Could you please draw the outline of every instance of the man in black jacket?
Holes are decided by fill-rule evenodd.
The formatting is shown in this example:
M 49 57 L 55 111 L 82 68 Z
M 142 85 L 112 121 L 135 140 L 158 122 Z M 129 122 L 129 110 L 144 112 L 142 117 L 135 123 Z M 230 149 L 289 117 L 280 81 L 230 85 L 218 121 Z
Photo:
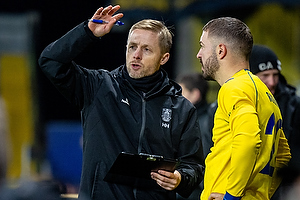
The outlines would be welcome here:
M 292 86 L 288 84 L 285 78 L 281 73 L 281 63 L 274 52 L 266 46 L 262 45 L 254 45 L 252 51 L 250 59 L 250 71 L 254 74 L 258 76 L 267 86 L 274 96 L 280 108 L 282 114 L 283 120 L 283 129 L 286 137 L 288 141 L 291 152 L 292 157 L 289 164 L 289 167 L 295 170 L 300 170 L 300 98 L 296 94 L 296 89 Z M 278 191 L 272 198 L 272 200 L 279 199 L 279 193 L 281 193 L 281 187 Z
M 126 65 L 119 67 L 111 72 L 102 69 L 96 70 L 89 70 L 78 65 L 72 60 L 78 55 L 90 44 L 109 32 L 117 21 L 122 17 L 123 13 L 115 14 L 121 6 L 109 6 L 105 8 L 99 8 L 90 20 L 80 24 L 65 35 L 45 48 L 38 60 L 41 68 L 49 79 L 68 100 L 80 107 L 81 111 L 83 131 L 83 166 L 79 197 L 86 197 L 90 199 L 175 199 L 176 192 L 183 196 L 188 196 L 203 178 L 202 170 L 203 162 L 203 156 L 196 111 L 193 105 L 181 95 L 181 90 L 180 86 L 168 78 L 167 74 L 160 66 L 166 63 L 170 56 L 169 51 L 172 44 L 172 34 L 161 22 L 154 20 L 143 20 L 133 25 L 129 31 L 126 54 Z M 127 185 L 103 181 L 105 176 L 120 152 L 127 152 L 137 154 L 142 153 L 160 155 L 166 158 L 179 159 L 181 162 L 174 172 L 159 170 L 150 174 L 152 179 L 140 181 L 136 179 L 137 184 Z M 102 23 L 92 22 L 93 19 L 104 21 Z

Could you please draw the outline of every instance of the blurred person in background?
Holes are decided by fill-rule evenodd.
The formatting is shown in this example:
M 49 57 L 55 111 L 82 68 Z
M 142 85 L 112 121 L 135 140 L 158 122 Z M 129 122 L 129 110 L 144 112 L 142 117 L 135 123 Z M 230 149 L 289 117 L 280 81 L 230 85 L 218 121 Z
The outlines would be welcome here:
M 177 79 L 177 81 L 182 88 L 182 95 L 190 101 L 196 107 L 197 111 L 198 119 L 200 127 L 202 141 L 204 158 L 208 154 L 209 150 L 212 145 L 211 134 L 211 130 L 208 134 L 207 131 L 212 129 L 210 128 L 206 127 L 208 126 L 207 121 L 207 114 L 209 105 L 207 101 L 207 93 L 209 89 L 208 81 L 204 79 L 201 73 L 191 73 L 189 74 L 179 75 Z
M 196 107 L 197 111 L 198 120 L 200 128 L 200 134 L 202 142 L 204 159 L 208 153 L 211 146 L 212 146 L 211 133 L 212 127 L 209 126 L 208 119 L 208 109 L 209 105 L 207 101 L 207 93 L 209 89 L 208 82 L 204 78 L 201 73 L 191 73 L 187 74 L 182 74 L 177 77 L 177 81 L 182 89 L 182 95 L 186 98 Z M 186 199 L 199 199 L 201 193 L 203 189 L 203 182 L 196 188 L 188 198 L 184 198 L 177 194 L 177 200 Z
M 287 83 L 286 78 L 282 75 L 281 70 L 282 68 L 281 63 L 274 51 L 272 51 L 269 47 L 262 45 L 254 45 L 252 51 L 250 58 L 250 71 L 254 74 L 258 76 L 266 85 L 274 96 L 278 104 L 282 114 L 283 122 L 283 129 L 286 137 L 288 141 L 291 152 L 292 157 L 289 164 L 289 169 L 294 168 L 300 169 L 300 98 L 296 94 L 296 88 Z M 280 187 L 272 198 L 272 200 L 278 200 L 282 192 L 283 192 Z

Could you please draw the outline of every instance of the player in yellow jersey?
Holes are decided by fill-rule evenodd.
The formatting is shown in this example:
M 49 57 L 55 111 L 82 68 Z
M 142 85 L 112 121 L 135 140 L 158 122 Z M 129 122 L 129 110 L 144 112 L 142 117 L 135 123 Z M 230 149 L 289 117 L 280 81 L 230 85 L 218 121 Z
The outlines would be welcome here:
M 274 193 L 281 181 L 277 174 L 277 170 L 287 165 L 291 157 L 289 146 L 282 130 L 282 117 L 276 101 L 269 90 L 261 80 L 249 71 L 249 58 L 253 43 L 253 38 L 248 26 L 238 19 L 229 17 L 224 17 L 211 20 L 203 27 L 203 32 L 200 41 L 200 49 L 197 56 L 200 60 L 204 77 L 209 80 L 216 80 L 221 86 L 218 96 L 218 107 L 214 117 L 213 139 L 214 144 L 205 161 L 206 167 L 204 181 L 204 189 L 201 195 L 201 200 L 220 200 L 224 199 L 229 200 L 268 200 Z

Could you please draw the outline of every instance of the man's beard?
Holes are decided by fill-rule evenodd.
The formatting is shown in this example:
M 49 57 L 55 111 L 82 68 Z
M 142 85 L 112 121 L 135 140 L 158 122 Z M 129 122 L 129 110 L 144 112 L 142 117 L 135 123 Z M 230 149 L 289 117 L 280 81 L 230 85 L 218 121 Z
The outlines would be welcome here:
M 220 66 L 218 62 L 216 53 L 213 53 L 206 61 L 204 65 L 203 64 L 201 60 L 201 64 L 202 64 L 204 70 L 203 71 L 203 77 L 207 80 L 215 80 L 215 76 L 216 72 L 220 67 Z

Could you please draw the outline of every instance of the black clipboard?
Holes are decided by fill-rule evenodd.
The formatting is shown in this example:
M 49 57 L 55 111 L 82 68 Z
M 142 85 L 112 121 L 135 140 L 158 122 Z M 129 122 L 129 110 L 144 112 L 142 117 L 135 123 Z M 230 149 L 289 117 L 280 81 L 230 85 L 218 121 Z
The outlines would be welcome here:
M 150 180 L 153 181 L 150 176 L 151 171 L 157 171 L 160 169 L 165 170 L 170 172 L 174 172 L 179 163 L 179 161 L 175 159 L 170 159 L 162 157 L 164 156 L 146 154 L 140 153 L 142 154 L 136 154 L 121 152 L 116 159 L 106 175 L 104 181 L 129 185 L 138 184 L 138 182 L 145 183 L 146 180 Z

